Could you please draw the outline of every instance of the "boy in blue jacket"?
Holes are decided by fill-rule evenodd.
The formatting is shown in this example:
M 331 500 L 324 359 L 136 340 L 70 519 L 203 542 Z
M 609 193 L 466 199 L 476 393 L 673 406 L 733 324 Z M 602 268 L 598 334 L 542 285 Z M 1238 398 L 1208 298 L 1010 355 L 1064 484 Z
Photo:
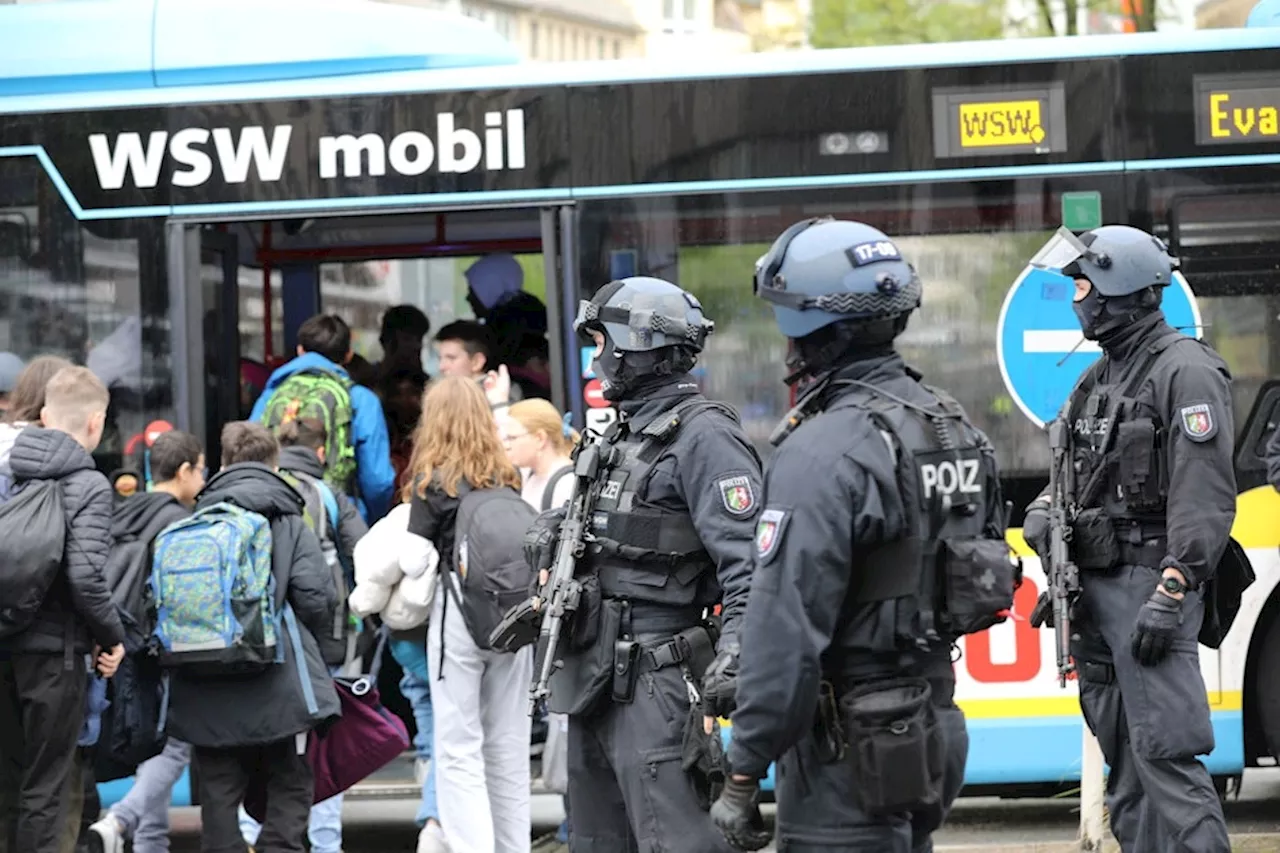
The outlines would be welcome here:
M 350 328 L 336 315 L 317 315 L 304 322 L 298 332 L 297 357 L 274 371 L 252 411 L 250 419 L 273 428 L 303 412 L 294 411 L 299 401 L 308 413 L 318 406 L 322 409 L 321 418 L 327 425 L 344 421 L 347 415 L 343 410 L 349 407 L 350 429 L 349 442 L 354 452 L 354 474 L 339 487 L 355 501 L 366 523 L 371 524 L 388 512 L 396 475 L 390 460 L 389 440 L 381 402 L 373 391 L 352 381 L 345 367 L 352 357 Z M 342 453 L 327 454 L 327 467 L 346 465 Z M 282 391 L 294 400 L 293 408 L 271 399 Z M 317 378 L 314 387 L 308 388 L 294 380 L 301 376 Z M 320 379 L 334 379 L 346 394 L 329 382 L 320 383 Z M 330 433 L 340 442 L 341 431 L 335 428 Z

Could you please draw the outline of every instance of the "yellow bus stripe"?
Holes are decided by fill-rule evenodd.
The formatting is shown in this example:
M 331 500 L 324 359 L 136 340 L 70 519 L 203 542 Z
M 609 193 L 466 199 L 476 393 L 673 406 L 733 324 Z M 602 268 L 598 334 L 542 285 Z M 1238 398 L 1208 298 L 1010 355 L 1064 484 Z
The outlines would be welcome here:
M 969 719 L 1027 719 L 1051 717 L 1080 716 L 1080 707 L 1076 695 L 1043 697 L 988 699 L 960 699 L 957 703 Z M 1207 693 L 1211 711 L 1220 712 L 1240 711 L 1242 707 L 1242 691 L 1214 691 Z M 721 718 L 720 723 L 722 727 L 731 727 L 731 721 Z

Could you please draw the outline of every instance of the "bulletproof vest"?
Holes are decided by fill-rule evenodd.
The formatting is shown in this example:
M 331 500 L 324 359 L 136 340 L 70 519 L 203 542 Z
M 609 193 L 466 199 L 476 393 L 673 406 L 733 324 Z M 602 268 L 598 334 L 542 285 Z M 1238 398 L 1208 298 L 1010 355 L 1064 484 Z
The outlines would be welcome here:
M 993 481 L 984 459 L 985 439 L 966 422 L 962 408 L 946 393 L 925 385 L 937 400 L 932 406 L 914 407 L 866 384 L 838 400 L 832 410 L 854 405 L 869 412 L 894 460 L 897 483 L 906 515 L 904 536 L 856 554 L 845 609 L 893 601 L 893 644 L 898 648 L 929 648 L 975 630 L 968 587 L 977 584 L 1008 586 L 1008 604 L 996 605 L 987 616 L 1012 603 L 1012 563 L 1007 572 L 997 566 L 995 576 L 986 570 L 993 553 L 998 561 L 1008 548 L 986 529 L 990 502 L 1000 500 L 999 483 Z M 978 600 L 1004 599 L 1003 593 L 993 587 L 978 593 Z M 972 542 L 983 552 L 975 562 Z
M 1163 335 L 1145 346 L 1118 369 L 1112 369 L 1106 382 L 1099 381 L 1106 358 L 1094 363 L 1079 380 L 1068 404 L 1072 458 L 1075 469 L 1076 505 L 1082 509 L 1100 507 L 1115 521 L 1145 522 L 1163 528 L 1169 483 L 1166 459 L 1168 426 L 1148 395 L 1140 394 L 1144 383 L 1163 352 L 1176 343 L 1196 340 L 1176 331 Z
M 594 486 L 597 492 L 589 527 L 593 538 L 589 550 L 591 566 L 598 574 L 603 596 L 679 607 L 699 604 L 700 578 L 715 566 L 704 546 L 687 507 L 674 510 L 647 502 L 649 484 L 657 461 L 691 419 L 715 408 L 736 417 L 732 410 L 722 404 L 697 398 L 681 403 L 635 434 L 617 423 L 603 439 L 612 449 L 612 463 L 602 471 Z

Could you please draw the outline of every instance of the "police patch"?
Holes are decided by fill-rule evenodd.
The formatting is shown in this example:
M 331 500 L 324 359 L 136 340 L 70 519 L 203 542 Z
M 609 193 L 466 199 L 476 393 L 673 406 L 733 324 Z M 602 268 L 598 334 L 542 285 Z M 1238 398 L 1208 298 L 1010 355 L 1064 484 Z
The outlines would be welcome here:
M 1215 435 L 1217 430 L 1217 422 L 1213 415 L 1212 407 L 1208 404 L 1193 404 L 1181 408 L 1179 418 L 1183 432 L 1191 440 L 1197 442 L 1207 441 Z
M 756 506 L 753 488 L 748 476 L 738 476 L 719 480 L 718 486 L 725 509 L 732 515 L 741 516 L 749 514 Z
M 762 512 L 757 525 L 755 540 L 758 560 L 768 558 L 774 552 L 782 537 L 782 529 L 786 516 L 786 511 L 769 509 Z

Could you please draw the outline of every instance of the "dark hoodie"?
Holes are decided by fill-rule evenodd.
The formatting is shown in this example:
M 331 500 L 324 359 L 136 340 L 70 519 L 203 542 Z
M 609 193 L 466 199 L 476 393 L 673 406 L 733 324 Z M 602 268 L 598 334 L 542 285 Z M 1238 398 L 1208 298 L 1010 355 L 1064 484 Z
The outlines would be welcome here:
M 286 632 L 282 637 L 286 662 L 252 675 L 200 679 L 176 673 L 172 681 L 169 734 L 199 747 L 226 748 L 274 743 L 303 732 L 340 713 L 337 695 L 315 639 L 330 626 L 336 595 L 316 539 L 302 517 L 303 498 L 272 469 L 257 463 L 242 463 L 225 468 L 213 477 L 197 500 L 197 510 L 225 501 L 265 516 L 270 520 L 277 609 L 282 612 L 286 601 L 292 606 L 301 628 L 305 661 L 298 661 Z M 318 705 L 318 712 L 308 711 L 299 672 L 306 672 Z
M 94 642 L 106 650 L 124 641 L 123 627 L 110 598 L 103 572 L 111 547 L 112 490 L 105 476 L 97 471 L 89 453 L 67 433 L 32 426 L 24 429 L 14 442 L 9 461 L 15 483 L 19 485 L 31 480 L 56 480 L 61 484 L 67 525 L 63 572 L 54 580 L 35 622 L 25 631 L 0 643 L 0 647 L 20 653 L 64 654 L 68 618 L 73 619 L 74 652 L 89 653 Z
M 191 514 L 173 495 L 162 492 L 143 492 L 120 500 L 116 503 L 111 533 L 114 546 L 105 568 L 104 574 L 113 599 L 117 604 L 141 623 L 144 612 L 144 588 L 150 574 L 152 546 L 157 535 L 167 526 Z
M 354 582 L 354 578 L 334 578 L 338 591 L 338 602 L 334 612 L 334 622 L 326 632 L 316 635 L 326 662 L 333 667 L 345 663 L 347 647 L 346 639 L 351 630 L 348 621 L 347 595 Z M 337 531 L 330 531 L 342 565 L 346 567 L 354 567 L 354 549 L 357 542 L 368 532 L 368 528 L 353 501 L 342 492 L 333 491 L 338 509 Z M 323 465 L 313 449 L 297 446 L 283 448 L 280 455 L 279 467 L 283 470 L 303 475 L 313 480 L 322 480 L 324 472 Z M 325 510 L 316 493 L 302 495 L 313 518 Z M 341 626 L 342 637 L 335 636 L 335 625 Z

